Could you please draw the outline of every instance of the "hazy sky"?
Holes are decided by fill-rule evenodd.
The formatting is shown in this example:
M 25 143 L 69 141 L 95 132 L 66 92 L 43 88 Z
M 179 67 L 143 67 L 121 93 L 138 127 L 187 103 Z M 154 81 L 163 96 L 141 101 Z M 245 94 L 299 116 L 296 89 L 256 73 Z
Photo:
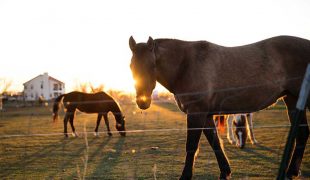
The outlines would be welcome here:
M 310 39 L 310 0 L 279 0 L 275 1 L 269 0 L 229 0 L 225 1 L 221 0 L 212 1 L 204 0 L 179 1 L 159 0 L 152 1 L 144 0 L 102 0 L 98 1 L 58 0 L 0 0 L 0 80 L 7 79 L 14 81 L 11 89 L 22 91 L 23 87 L 21 84 L 40 74 L 47 72 L 52 76 L 66 83 L 66 90 L 70 91 L 77 82 L 91 82 L 95 85 L 104 84 L 110 88 L 133 90 L 133 82 L 129 67 L 131 53 L 127 43 L 129 38 L 132 34 L 137 42 L 147 41 L 149 35 L 155 38 L 175 38 L 185 40 L 206 40 L 226 46 L 241 45 L 253 42 L 276 35 L 291 35 Z

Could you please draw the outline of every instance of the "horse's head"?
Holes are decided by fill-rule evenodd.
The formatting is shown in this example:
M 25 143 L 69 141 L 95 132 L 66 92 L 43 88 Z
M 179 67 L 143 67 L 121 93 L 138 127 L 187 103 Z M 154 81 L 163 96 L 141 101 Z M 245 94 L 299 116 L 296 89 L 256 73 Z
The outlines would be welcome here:
M 119 132 L 121 136 L 126 136 L 125 121 L 125 116 L 124 116 L 121 114 L 117 114 L 116 116 L 115 114 L 116 124 L 116 128 Z
M 136 43 L 132 36 L 131 36 L 129 40 L 130 50 L 131 48 L 132 53 L 132 57 L 130 67 L 135 81 L 136 97 L 136 102 L 139 108 L 142 109 L 146 109 L 150 107 L 151 102 L 151 98 L 152 92 L 155 87 L 156 83 L 156 65 L 154 49 L 155 45 L 154 41 L 150 36 L 147 43 L 140 43 L 136 44 Z
M 235 134 L 237 138 L 237 146 L 242 149 L 243 148 L 244 148 L 246 143 L 247 137 L 246 119 L 245 115 L 239 115 L 241 116 L 237 116 L 235 121 L 234 122 L 235 128 L 236 126 L 235 130 Z

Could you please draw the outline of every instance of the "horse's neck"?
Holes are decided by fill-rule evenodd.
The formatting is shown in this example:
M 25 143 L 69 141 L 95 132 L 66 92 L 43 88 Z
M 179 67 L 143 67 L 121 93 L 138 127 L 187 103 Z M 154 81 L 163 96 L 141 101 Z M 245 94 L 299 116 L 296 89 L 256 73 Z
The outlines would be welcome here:
M 118 116 L 118 115 L 122 116 L 120 108 L 116 102 L 113 102 L 110 108 L 110 111 L 113 113 L 114 117 Z
M 113 114 L 116 113 L 120 113 L 120 109 L 117 103 L 116 102 L 112 102 L 110 106 L 110 110 Z
M 171 92 L 176 94 L 177 88 L 177 83 L 180 82 L 182 76 L 185 72 L 186 64 L 186 60 L 183 58 L 179 58 L 181 57 L 185 57 L 180 53 L 184 53 L 184 51 L 177 51 L 181 49 L 181 47 L 172 49 L 172 48 L 167 46 L 161 47 L 159 42 L 155 51 L 156 59 L 156 75 L 157 81 Z M 176 57 L 173 55 L 175 54 L 179 55 Z

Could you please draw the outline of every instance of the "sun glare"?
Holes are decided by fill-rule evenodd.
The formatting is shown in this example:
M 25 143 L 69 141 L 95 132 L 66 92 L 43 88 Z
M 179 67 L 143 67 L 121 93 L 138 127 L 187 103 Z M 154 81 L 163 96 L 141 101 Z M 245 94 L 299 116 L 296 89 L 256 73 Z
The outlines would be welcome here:
M 142 96 L 141 98 L 140 96 L 140 100 L 144 101 L 145 103 L 147 101 L 147 97 L 146 96 Z

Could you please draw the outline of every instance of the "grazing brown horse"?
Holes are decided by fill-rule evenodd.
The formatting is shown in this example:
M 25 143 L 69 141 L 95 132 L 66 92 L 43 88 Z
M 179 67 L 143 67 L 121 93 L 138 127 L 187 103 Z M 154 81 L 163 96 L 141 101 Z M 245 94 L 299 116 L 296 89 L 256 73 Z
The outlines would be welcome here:
M 120 108 L 113 98 L 104 92 L 93 93 L 91 94 L 80 92 L 75 91 L 67 94 L 63 94 L 56 98 L 54 102 L 53 111 L 54 115 L 53 117 L 55 121 L 58 116 L 59 105 L 61 100 L 63 99 L 63 103 L 66 110 L 66 113 L 64 119 L 64 135 L 68 138 L 67 129 L 67 124 L 69 120 L 72 129 L 73 135 L 76 135 L 75 128 L 73 123 L 75 112 L 77 109 L 82 112 L 87 113 L 98 113 L 97 122 L 95 130 L 95 135 L 98 135 L 98 127 L 103 116 L 108 130 L 108 135 L 111 136 L 112 134 L 110 131 L 109 123 L 107 113 L 112 112 L 115 118 L 116 122 L 116 128 L 122 136 L 126 136 L 125 127 L 125 121 Z
M 193 167 L 194 158 L 202 132 L 204 133 L 216 156 L 220 170 L 220 179 L 229 179 L 231 172 L 230 165 L 219 140 L 217 132 L 213 130 L 215 126 L 212 116 L 222 114 L 250 113 L 263 109 L 274 103 L 279 98 L 283 97 L 286 104 L 290 121 L 292 120 L 300 88 L 307 65 L 310 61 L 310 40 L 288 36 L 279 36 L 251 44 L 237 47 L 225 47 L 205 41 L 197 41 L 193 42 L 170 39 L 158 39 L 154 40 L 150 37 L 146 43 L 136 43 L 132 36 L 129 40 L 129 45 L 133 55 L 130 66 L 136 83 L 136 102 L 140 109 L 148 109 L 151 103 L 151 95 L 157 81 L 174 94 L 181 110 L 187 114 L 187 125 L 186 160 L 181 179 L 191 179 Z M 306 118 L 305 110 L 300 121 L 304 125 L 299 127 L 293 154 L 286 175 L 290 178 L 298 175 L 309 133 L 309 129 Z M 309 109 L 310 100 L 306 105 Z

